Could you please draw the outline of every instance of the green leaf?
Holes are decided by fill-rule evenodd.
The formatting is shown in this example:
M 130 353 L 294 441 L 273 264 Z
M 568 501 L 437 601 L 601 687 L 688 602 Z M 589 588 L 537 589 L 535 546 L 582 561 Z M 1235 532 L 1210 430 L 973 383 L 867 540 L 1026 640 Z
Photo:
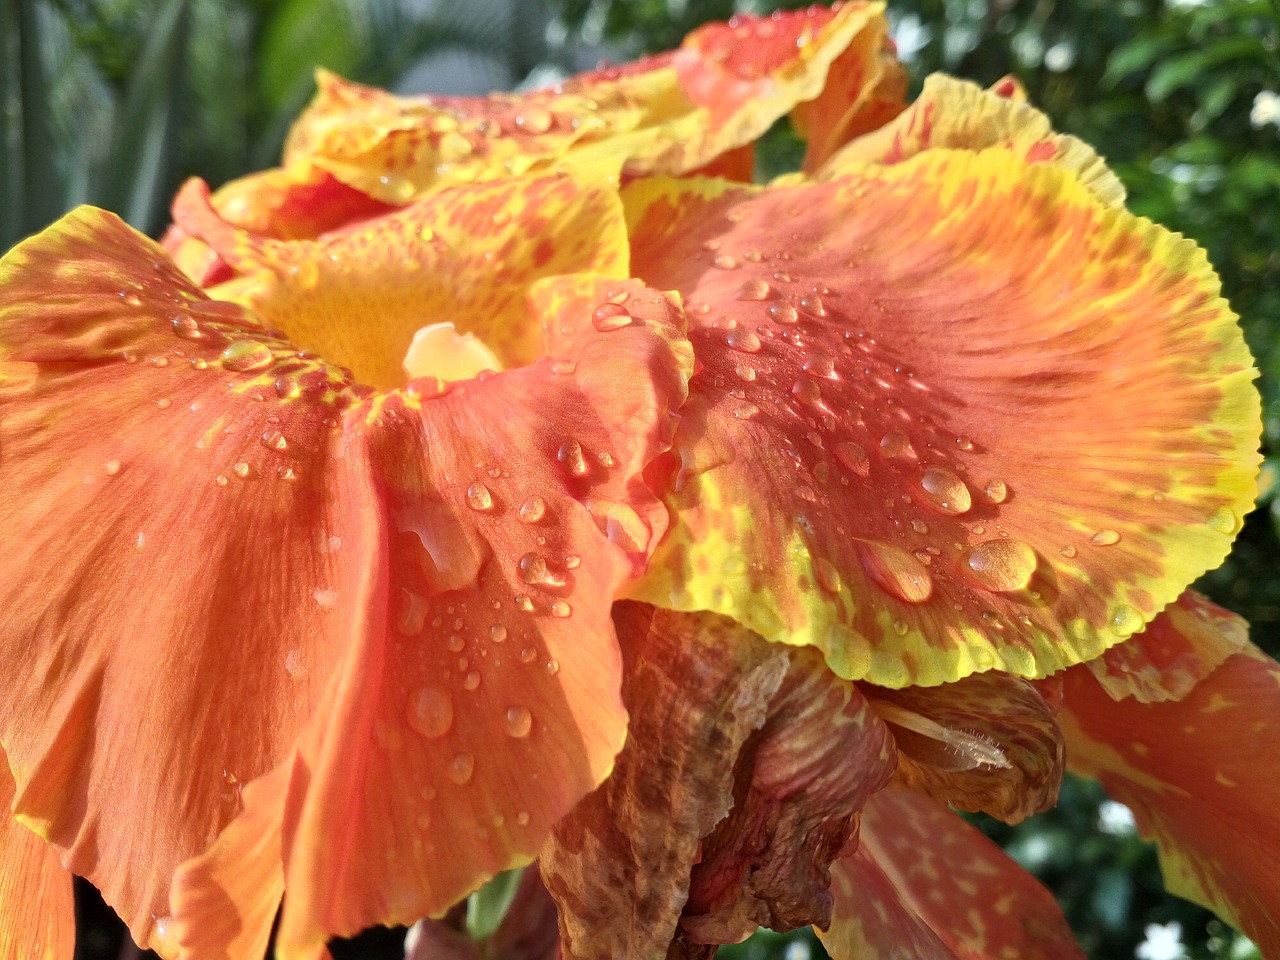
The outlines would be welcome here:
M 518 890 L 523 872 L 523 868 L 501 872 L 468 898 L 467 905 L 466 925 L 469 936 L 475 940 L 484 940 L 495 933 L 508 912 Z
M 1171 41 L 1165 37 L 1141 37 L 1115 49 L 1109 58 L 1101 82 L 1103 88 L 1113 88 L 1117 82 L 1133 74 L 1145 70 L 1170 47 Z

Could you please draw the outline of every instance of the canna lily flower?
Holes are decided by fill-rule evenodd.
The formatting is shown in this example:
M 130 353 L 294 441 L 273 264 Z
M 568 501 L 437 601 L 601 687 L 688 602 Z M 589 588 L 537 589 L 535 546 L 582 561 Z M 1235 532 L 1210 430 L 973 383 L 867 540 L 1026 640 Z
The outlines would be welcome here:
M 1210 269 L 1194 246 L 1124 212 L 1122 188 L 1087 145 L 1055 133 L 1010 83 L 989 92 L 937 77 L 909 109 L 876 3 L 707 26 L 674 52 L 523 97 L 401 99 L 329 77 L 291 138 L 283 167 L 220 189 L 184 188 L 163 251 L 97 210 L 75 213 L 0 262 L 0 521 L 18 536 L 4 559 L 6 691 L 0 733 L 15 780 L 14 813 L 104 891 L 141 941 L 170 957 L 260 957 L 284 892 L 277 955 L 322 957 L 327 937 L 442 912 L 495 872 L 532 860 L 558 905 L 562 955 L 704 956 L 756 929 L 818 924 L 836 955 L 1079 956 L 1052 898 L 946 806 L 1019 820 L 1053 803 L 1064 761 L 1096 776 L 1147 816 L 1186 892 L 1258 936 L 1274 892 L 1244 866 L 1250 851 L 1193 825 L 1202 808 L 1179 801 L 1205 770 L 1130 748 L 1155 688 L 1178 718 L 1233 705 L 1232 683 L 1264 685 L 1273 667 L 1205 638 L 1192 663 L 1161 659 L 1161 638 L 1192 636 L 1178 602 L 1189 582 L 1223 558 L 1252 497 L 1259 415 L 1251 361 Z M 810 142 L 803 173 L 759 187 L 745 181 L 751 141 L 787 111 Z M 25 884 L 57 883 L 39 847 L 28 842 L 2 866 Z M 1258 773 L 1223 761 L 1216 771 L 1237 784 Z

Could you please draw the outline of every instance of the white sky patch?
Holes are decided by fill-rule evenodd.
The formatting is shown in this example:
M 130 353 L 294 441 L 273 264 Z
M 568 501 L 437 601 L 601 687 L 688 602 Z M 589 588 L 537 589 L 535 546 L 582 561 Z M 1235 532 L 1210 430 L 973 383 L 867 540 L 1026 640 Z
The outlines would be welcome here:
M 1135 832 L 1136 828 L 1135 818 L 1130 808 L 1121 803 L 1107 799 L 1099 805 L 1097 826 L 1100 831 L 1106 834 L 1120 836 L 1129 835 Z
M 1135 956 L 1140 960 L 1181 960 L 1188 956 L 1181 939 L 1182 930 L 1180 922 L 1173 921 L 1167 924 L 1148 924 L 1145 929 L 1146 939 L 1135 948 Z

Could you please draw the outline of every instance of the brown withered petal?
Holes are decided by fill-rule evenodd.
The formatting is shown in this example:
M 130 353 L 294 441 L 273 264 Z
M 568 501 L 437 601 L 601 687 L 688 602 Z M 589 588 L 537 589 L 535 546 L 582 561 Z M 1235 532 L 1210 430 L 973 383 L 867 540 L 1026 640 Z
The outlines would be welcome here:
M 884 787 L 894 772 L 897 757 L 893 738 L 855 685 L 831 674 L 816 649 L 794 650 L 786 679 L 770 703 L 765 725 L 749 739 L 736 763 L 734 809 L 703 842 L 703 858 L 692 870 L 689 900 L 680 931 L 688 941 L 715 944 L 740 941 L 761 925 L 782 931 L 812 924 L 826 926 L 831 921 L 830 867 L 856 829 L 857 815 L 871 794 Z
M 625 663 L 624 702 L 631 716 L 628 740 L 609 779 L 559 822 L 538 860 L 544 882 L 559 906 L 563 958 L 623 956 L 637 960 L 665 957 L 686 902 L 690 866 L 696 858 L 700 841 L 733 807 L 733 764 L 748 736 L 764 723 L 768 701 L 782 682 L 788 665 L 787 649 L 752 638 L 731 621 L 712 615 L 680 615 L 633 603 L 616 604 L 614 617 Z
M 1011 824 L 1054 805 L 1065 766 L 1063 738 L 1050 707 L 1040 692 L 1028 681 L 1001 673 L 984 673 L 936 687 L 893 690 L 862 684 L 862 690 L 882 719 L 889 723 L 899 751 L 899 770 L 905 784 L 944 803 L 963 810 L 985 812 Z

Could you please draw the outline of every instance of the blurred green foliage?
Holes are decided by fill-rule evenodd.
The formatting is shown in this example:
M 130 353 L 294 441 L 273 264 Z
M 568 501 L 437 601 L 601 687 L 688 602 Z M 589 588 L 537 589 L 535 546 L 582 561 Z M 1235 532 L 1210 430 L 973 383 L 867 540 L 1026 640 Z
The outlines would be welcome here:
M 553 76 L 581 66 L 583 48 L 606 49 L 616 61 L 676 45 L 686 33 L 704 21 L 799 4 L 752 0 L 522 0 L 475 9 L 464 0 L 374 0 L 0 0 L 0 250 L 82 201 L 112 208 L 153 234 L 164 226 L 166 200 L 185 176 L 200 175 L 214 184 L 274 163 L 289 122 L 312 92 L 312 68 L 321 64 L 360 81 L 392 86 L 425 54 L 448 49 L 495 52 L 506 63 L 510 81 Z M 890 13 L 903 57 L 917 80 L 937 69 L 988 84 L 1012 72 L 1057 125 L 1095 145 L 1127 185 L 1132 209 L 1191 237 L 1207 249 L 1258 359 L 1265 405 L 1266 478 L 1280 466 L 1280 0 L 893 0 Z M 1130 960 L 1150 924 L 1179 923 L 1187 957 L 1241 960 L 1256 955 L 1249 944 L 1204 911 L 1163 894 L 1153 849 L 1119 821 L 1096 785 L 1069 778 L 1059 808 L 1015 829 L 975 817 L 983 829 L 1051 886 L 1093 960 Z M 1249 518 L 1234 556 L 1202 584 L 1218 599 L 1251 619 L 1256 637 L 1274 653 L 1280 652 L 1280 496 L 1264 481 L 1259 510 Z M 735 960 L 823 956 L 820 945 L 808 935 L 763 935 L 721 953 Z M 761 150 L 765 172 L 781 170 L 799 155 L 794 139 L 781 123 Z M 379 947 L 347 944 L 336 951 L 343 957 L 386 956 Z M 96 957 L 89 945 L 111 943 L 100 935 L 86 939 L 84 957 Z

